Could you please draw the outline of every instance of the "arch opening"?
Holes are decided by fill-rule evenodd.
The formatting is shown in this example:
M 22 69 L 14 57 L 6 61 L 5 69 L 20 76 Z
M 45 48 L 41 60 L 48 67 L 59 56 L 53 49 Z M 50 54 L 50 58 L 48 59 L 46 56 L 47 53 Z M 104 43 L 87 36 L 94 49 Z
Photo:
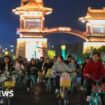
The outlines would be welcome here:
M 58 32 L 60 33 L 51 33 L 48 35 L 45 36 L 48 38 L 48 49 L 52 49 L 56 50 L 57 53 L 58 51 L 57 55 L 61 54 L 61 45 L 66 45 L 66 49 L 67 47 L 66 51 L 67 49 L 66 54 L 72 53 L 70 54 L 74 54 L 78 55 L 76 54 L 81 55 L 82 54 L 83 46 L 83 42 L 87 41 L 86 40 L 80 37 L 73 34 L 70 34 L 70 32 L 68 36 L 68 33 L 62 33 Z

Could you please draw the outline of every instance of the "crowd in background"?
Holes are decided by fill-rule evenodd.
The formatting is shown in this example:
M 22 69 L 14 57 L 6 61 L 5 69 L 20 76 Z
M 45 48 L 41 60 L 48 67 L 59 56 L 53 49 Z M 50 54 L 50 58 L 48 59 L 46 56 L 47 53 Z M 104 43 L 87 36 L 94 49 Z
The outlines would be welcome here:
M 74 56 L 69 55 L 66 60 L 65 59 L 64 61 L 62 56 L 55 56 L 53 59 L 41 57 L 40 59 L 36 59 L 32 58 L 29 62 L 26 58 L 18 57 L 18 58 L 14 60 L 10 57 L 9 56 L 5 56 L 0 59 L 0 74 L 9 72 L 9 75 L 13 75 L 16 82 L 16 86 L 19 88 L 25 86 L 27 91 L 29 91 L 33 85 L 34 84 L 38 82 L 46 82 L 48 77 L 47 77 L 49 68 L 51 70 L 52 70 L 53 75 L 52 78 L 52 82 L 53 82 L 53 78 L 55 78 L 55 85 L 54 87 L 56 92 L 59 85 L 59 77 L 55 76 L 57 72 L 61 72 L 61 73 L 65 71 L 70 72 L 71 80 L 72 78 L 72 83 L 74 87 L 73 89 L 79 88 L 78 87 L 77 83 L 79 78 L 79 81 L 81 77 L 81 90 L 82 90 L 84 85 L 84 81 L 86 81 L 87 92 L 88 100 L 91 93 L 92 83 L 92 82 L 94 79 L 99 80 L 102 78 L 102 81 L 105 82 L 104 80 L 105 74 L 105 65 L 103 61 L 102 63 L 101 56 L 98 52 L 94 52 L 92 58 L 86 57 L 83 64 L 78 64 Z M 31 82 L 32 80 L 32 84 Z M 53 83 L 51 84 L 53 85 Z

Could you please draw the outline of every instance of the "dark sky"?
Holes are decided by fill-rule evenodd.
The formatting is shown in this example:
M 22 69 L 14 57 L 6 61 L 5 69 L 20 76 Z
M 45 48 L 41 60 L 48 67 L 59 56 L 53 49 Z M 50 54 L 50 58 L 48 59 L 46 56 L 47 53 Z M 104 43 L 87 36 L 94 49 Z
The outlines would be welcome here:
M 45 6 L 46 6 L 50 7 L 54 9 L 52 14 L 46 17 L 46 24 L 44 24 L 48 27 L 66 26 L 68 26 L 77 29 L 82 30 L 84 26 L 78 20 L 79 17 L 84 16 L 85 16 L 87 9 L 88 5 L 89 6 L 96 8 L 101 8 L 105 6 L 105 0 L 44 0 Z M 11 44 L 15 44 L 16 43 L 16 39 L 18 36 L 16 34 L 16 29 L 17 29 L 19 25 L 18 21 L 19 17 L 12 13 L 12 9 L 13 9 L 19 6 L 20 4 L 20 0 L 0 0 L 0 43 L 3 47 L 7 47 Z M 72 36 L 70 37 L 75 39 L 72 40 L 80 40 L 79 38 Z M 51 37 L 54 41 L 55 36 L 52 36 L 48 38 L 51 40 Z M 66 40 L 67 39 L 68 39 L 66 35 L 65 36 L 61 35 L 63 39 L 64 36 Z M 57 37 L 59 37 L 58 35 Z

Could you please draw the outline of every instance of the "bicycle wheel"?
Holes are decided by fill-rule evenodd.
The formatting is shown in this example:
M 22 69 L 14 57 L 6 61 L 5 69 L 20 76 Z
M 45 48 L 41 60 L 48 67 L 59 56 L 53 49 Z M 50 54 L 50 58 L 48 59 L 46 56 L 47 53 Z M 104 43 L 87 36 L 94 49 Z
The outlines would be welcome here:
M 64 105 L 70 104 L 69 103 L 68 91 L 67 88 L 65 88 L 64 93 Z
M 4 105 L 10 105 L 11 103 L 10 98 L 8 97 L 4 99 Z
M 102 105 L 102 101 L 100 96 L 92 96 L 92 97 L 90 101 L 89 105 Z
M 62 105 L 62 99 L 60 98 L 58 98 L 58 105 Z
M 49 78 L 48 83 L 48 91 L 51 92 L 51 80 Z
M 92 96 L 91 97 L 91 101 L 90 99 L 89 105 L 96 105 L 96 97 Z
M 100 96 L 98 96 L 98 101 L 97 105 L 102 105 L 102 101 Z

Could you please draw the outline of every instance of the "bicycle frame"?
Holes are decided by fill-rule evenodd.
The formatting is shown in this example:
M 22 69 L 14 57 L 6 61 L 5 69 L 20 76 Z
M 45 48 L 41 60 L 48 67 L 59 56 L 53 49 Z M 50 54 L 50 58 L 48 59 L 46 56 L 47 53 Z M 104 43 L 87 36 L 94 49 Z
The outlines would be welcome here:
M 61 74 L 60 77 L 60 89 L 57 95 L 58 99 L 58 104 L 61 105 L 61 104 L 63 100 L 64 105 L 67 105 L 68 101 L 68 90 L 70 89 L 71 83 L 70 77 L 69 73 L 65 72 Z
M 89 105 L 102 105 L 102 103 L 100 95 L 105 95 L 105 92 L 102 92 L 101 87 L 102 86 L 97 83 L 99 82 L 96 82 L 97 89 L 92 89 L 94 90 L 91 95 L 91 99 L 90 100 Z M 95 91 L 95 92 L 94 93 L 94 91 Z

